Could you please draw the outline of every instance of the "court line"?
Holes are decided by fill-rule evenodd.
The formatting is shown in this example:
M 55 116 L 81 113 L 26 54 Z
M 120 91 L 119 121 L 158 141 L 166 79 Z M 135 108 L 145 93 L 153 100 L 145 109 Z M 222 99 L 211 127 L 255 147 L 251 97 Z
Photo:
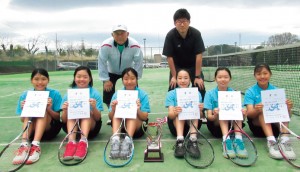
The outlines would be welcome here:
M 90 140 L 87 142 L 92 143 L 106 143 L 109 141 L 106 139 L 102 140 Z M 58 145 L 62 142 L 58 141 L 47 141 L 49 142 L 45 141 L 40 142 L 43 144 L 56 144 Z M 172 142 L 176 141 L 176 140 L 175 136 L 174 139 L 161 139 L 162 142 Z M 145 142 L 146 145 L 146 139 L 134 139 L 134 142 L 139 142 L 137 143 L 144 142 Z M 208 138 L 209 141 L 217 141 L 221 140 L 221 138 Z M 265 140 L 265 138 L 261 138 L 257 137 L 258 138 L 251 138 L 254 140 Z M 0 143 L 0 146 L 5 146 L 9 143 Z

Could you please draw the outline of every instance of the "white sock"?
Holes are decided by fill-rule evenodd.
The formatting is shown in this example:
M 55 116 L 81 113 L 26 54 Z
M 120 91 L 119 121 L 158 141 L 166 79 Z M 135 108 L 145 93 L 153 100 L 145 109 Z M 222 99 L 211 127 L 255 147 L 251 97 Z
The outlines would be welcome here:
M 126 140 L 130 140 L 129 136 L 127 136 L 123 139 Z
M 87 142 L 87 138 L 84 137 L 80 139 L 80 141 Z
M 236 133 L 235 138 L 238 139 L 242 140 L 242 135 L 237 134 Z
M 119 142 L 120 138 L 119 136 L 115 136 L 111 138 L 113 139 L 111 140 L 118 140 Z
M 227 140 L 226 139 L 227 135 L 223 135 L 222 138 L 223 138 L 223 142 Z M 229 140 L 229 137 L 228 138 Z
M 192 141 L 196 141 L 197 139 L 197 137 L 195 136 L 190 136 L 189 140 L 190 139 Z
M 29 146 L 29 143 L 27 142 L 23 142 L 22 141 L 21 146 L 25 146 L 25 147 Z
M 39 146 L 40 146 L 40 141 L 32 141 L 32 145 Z
M 282 136 L 281 139 L 281 143 L 284 143 L 289 140 L 289 137 L 285 136 Z
M 184 140 L 184 137 L 182 136 L 177 136 L 177 140 Z
M 268 136 L 267 139 L 267 141 L 275 141 L 276 143 L 276 140 L 274 136 Z

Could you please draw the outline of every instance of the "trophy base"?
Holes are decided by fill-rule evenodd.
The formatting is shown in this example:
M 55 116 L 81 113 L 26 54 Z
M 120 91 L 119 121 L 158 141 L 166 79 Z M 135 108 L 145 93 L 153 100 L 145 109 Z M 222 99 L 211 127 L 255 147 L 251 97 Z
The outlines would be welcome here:
M 152 150 L 146 149 L 146 152 L 144 154 L 144 162 L 164 162 L 164 157 L 163 153 L 159 150 Z

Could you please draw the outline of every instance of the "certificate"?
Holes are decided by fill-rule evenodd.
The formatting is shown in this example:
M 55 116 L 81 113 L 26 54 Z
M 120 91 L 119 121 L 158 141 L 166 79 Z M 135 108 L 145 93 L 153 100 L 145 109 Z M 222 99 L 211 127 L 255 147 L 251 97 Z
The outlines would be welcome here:
M 241 92 L 239 91 L 218 91 L 218 96 L 219 114 L 219 120 L 243 120 L 242 108 L 241 101 Z
M 90 98 L 89 92 L 89 88 L 83 88 L 81 89 L 68 89 L 68 119 L 77 119 L 86 118 L 90 118 L 90 109 L 89 96 Z
M 49 95 L 49 91 L 28 91 L 26 96 L 26 100 L 22 110 L 21 117 L 44 117 L 47 105 Z
M 117 104 L 115 113 L 114 117 L 117 118 L 127 118 L 136 119 L 137 113 L 137 104 L 136 102 L 138 98 L 138 91 L 136 90 L 118 90 L 117 93 L 117 98 L 118 104 Z
M 267 90 L 261 91 L 261 95 L 263 107 L 263 112 L 265 123 L 288 122 L 290 119 L 287 106 L 286 103 L 286 99 L 285 90 L 283 89 L 275 89 L 273 90 Z
M 194 87 L 196 88 L 178 88 L 176 89 L 177 101 L 178 106 L 182 108 L 182 112 L 178 114 L 178 119 L 181 120 L 200 119 L 199 100 L 199 95 L 198 88 Z

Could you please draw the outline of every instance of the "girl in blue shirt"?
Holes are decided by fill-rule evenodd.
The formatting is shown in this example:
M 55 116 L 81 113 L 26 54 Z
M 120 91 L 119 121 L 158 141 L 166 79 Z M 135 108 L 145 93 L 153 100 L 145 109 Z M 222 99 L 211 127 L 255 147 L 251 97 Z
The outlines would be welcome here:
M 80 126 L 85 137 L 80 139 L 80 140 L 77 144 L 76 141 L 75 135 L 70 135 L 68 144 L 66 145 L 66 149 L 63 158 L 64 160 L 79 159 L 83 158 L 87 151 L 87 138 L 91 138 L 96 137 L 100 130 L 102 125 L 101 116 L 101 111 L 103 111 L 102 103 L 102 99 L 100 94 L 97 90 L 93 88 L 93 80 L 91 72 L 89 68 L 85 66 L 80 66 L 75 69 L 74 75 L 74 79 L 71 85 L 72 89 L 89 88 L 90 92 L 90 100 L 89 98 L 90 106 L 90 118 L 84 118 L 79 120 Z M 70 132 L 75 124 L 76 119 L 68 119 L 68 106 L 67 93 L 63 99 L 61 107 L 62 107 L 62 114 L 61 118 L 63 125 L 63 129 L 66 133 Z
M 146 124 L 148 121 L 148 113 L 150 113 L 150 109 L 149 100 L 147 93 L 139 88 L 138 87 L 138 74 L 136 70 L 130 67 L 124 69 L 122 73 L 122 81 L 124 86 L 124 90 L 138 90 L 138 98 L 136 102 L 137 104 L 137 119 L 128 119 L 130 118 L 125 119 L 126 127 L 129 136 L 135 138 L 141 137 L 144 133 L 142 129 L 142 125 L 145 120 Z M 121 158 L 126 157 L 131 154 L 130 150 L 131 140 L 127 136 L 121 144 L 120 141 L 120 137 L 116 136 L 112 138 L 112 142 L 110 155 L 114 158 Z M 117 93 L 114 93 L 110 104 L 109 113 L 109 117 L 112 121 L 111 126 L 112 124 L 112 133 L 116 133 L 121 123 L 122 119 L 120 118 L 114 118 L 116 107 L 118 103 L 117 98 Z
M 31 164 L 39 160 L 41 152 L 40 143 L 41 139 L 49 140 L 55 137 L 59 133 L 61 129 L 60 116 L 60 106 L 62 99 L 59 91 L 53 89 L 47 88 L 49 81 L 49 75 L 46 70 L 41 68 L 37 68 L 32 71 L 31 78 L 31 82 L 33 86 L 33 91 L 49 91 L 49 96 L 45 113 L 44 117 L 34 118 L 32 119 L 32 123 L 28 132 L 29 138 L 33 139 L 32 144 L 30 151 L 30 155 L 25 164 Z M 16 154 L 17 154 L 13 160 L 13 163 L 16 164 L 22 163 L 23 159 L 23 156 L 25 156 L 24 151 L 26 151 L 29 143 L 27 141 L 23 141 L 21 145 Z M 16 115 L 21 115 L 25 102 L 27 94 L 27 90 L 19 97 L 18 104 L 16 110 Z M 25 128 L 29 119 L 28 117 L 22 117 L 21 121 L 23 124 L 23 128 Z M 26 131 L 23 135 L 23 138 L 26 138 Z
M 178 119 L 178 114 L 182 111 L 182 107 L 178 106 L 177 104 L 177 100 L 176 89 L 168 92 L 167 95 L 165 102 L 165 105 L 168 109 L 168 124 L 170 131 L 173 135 L 177 137 L 174 154 L 175 157 L 181 158 L 184 156 L 185 152 L 184 139 L 184 135 L 185 137 L 190 129 L 191 131 L 192 132 L 196 132 L 194 127 L 190 126 L 188 121 Z M 190 86 L 191 80 L 191 76 L 189 71 L 185 69 L 180 69 L 176 75 L 178 79 L 176 79 L 178 87 L 183 88 L 187 88 Z M 200 153 L 197 142 L 195 145 L 195 142 L 197 139 L 195 135 L 191 135 L 190 140 L 188 143 L 187 147 L 194 157 L 200 157 Z M 199 129 L 200 129 L 202 122 L 201 120 L 195 119 L 197 120 L 192 120 L 193 124 Z M 199 98 L 199 107 L 200 113 L 203 109 L 202 98 L 200 92 L 198 92 Z
M 247 108 L 247 113 L 248 124 L 250 129 L 255 136 L 260 137 L 267 137 L 267 143 L 269 150 L 269 156 L 275 159 L 282 159 L 282 156 L 278 149 L 278 146 L 275 137 L 279 135 L 279 128 L 278 124 L 272 123 L 265 123 L 263 113 L 263 105 L 261 102 L 261 91 L 268 90 L 277 89 L 276 87 L 269 83 L 272 73 L 269 65 L 265 64 L 257 64 L 254 69 L 254 76 L 258 83 L 248 89 L 245 94 L 244 100 L 244 104 Z M 283 137 L 280 143 L 285 145 L 283 146 L 285 153 L 290 158 L 295 158 L 295 154 L 289 144 L 288 137 Z M 290 115 L 291 115 L 291 111 L 293 104 L 291 100 L 287 99 L 286 102 L 288 109 Z M 283 123 L 287 126 L 289 123 Z
M 241 134 L 236 132 L 234 142 L 230 139 L 226 137 L 229 131 L 230 121 L 226 120 L 219 120 L 218 96 L 218 91 L 235 91 L 228 86 L 232 77 L 231 78 L 231 73 L 229 69 L 225 67 L 218 67 L 215 73 L 215 80 L 217 84 L 217 87 L 207 92 L 204 99 L 204 109 L 206 109 L 207 115 L 207 126 L 210 132 L 216 137 L 222 137 L 223 156 L 226 158 L 231 157 L 229 158 L 234 158 L 237 156 L 241 158 L 244 158 L 248 156 L 246 149 L 244 147 Z M 242 128 L 242 121 L 236 121 L 240 128 Z M 227 154 L 225 151 L 223 145 L 226 144 L 227 150 Z M 238 126 L 234 125 L 234 129 L 238 130 Z M 246 111 L 241 109 L 244 115 L 246 114 Z

